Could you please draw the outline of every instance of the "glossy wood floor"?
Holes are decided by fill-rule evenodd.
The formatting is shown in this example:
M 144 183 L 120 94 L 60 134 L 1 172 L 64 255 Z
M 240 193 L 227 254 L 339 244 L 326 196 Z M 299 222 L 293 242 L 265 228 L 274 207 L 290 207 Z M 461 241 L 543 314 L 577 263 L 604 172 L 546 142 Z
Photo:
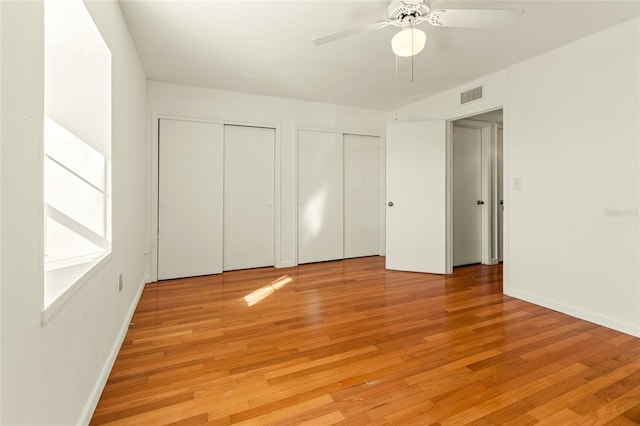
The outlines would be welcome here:
M 502 295 L 502 266 L 471 266 L 458 269 L 451 277 L 384 270 L 384 258 L 375 257 L 308 265 L 286 269 L 267 268 L 149 284 L 145 290 L 91 424 L 194 425 L 198 424 L 307 425 L 349 424 L 482 425 L 588 425 L 603 424 L 628 425 L 640 423 L 640 339 Z

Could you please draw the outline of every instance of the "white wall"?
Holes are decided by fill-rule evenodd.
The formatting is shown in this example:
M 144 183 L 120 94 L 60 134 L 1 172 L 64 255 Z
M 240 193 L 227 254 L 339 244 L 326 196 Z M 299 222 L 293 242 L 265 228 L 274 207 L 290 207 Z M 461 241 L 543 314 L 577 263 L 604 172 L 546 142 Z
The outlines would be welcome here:
M 121 341 L 144 281 L 145 187 L 145 77 L 117 2 L 90 2 L 87 6 L 112 53 L 113 75 L 112 148 L 113 170 L 113 257 L 60 311 L 42 327 L 41 320 L 43 297 L 43 196 L 42 170 L 43 64 L 43 3 L 35 2 L 1 2 L 2 60 L 2 117 L 1 198 L 2 212 L 1 261 L 2 393 L 0 423 L 15 425 L 82 424 L 88 422 Z M 121 271 L 124 275 L 124 290 L 118 293 L 118 276 Z
M 640 19 L 629 22 L 514 66 L 509 72 L 509 176 L 507 185 L 516 177 L 522 178 L 522 191 L 510 191 L 509 235 L 510 281 L 507 293 L 640 336 L 640 291 L 638 221 L 640 118 Z M 617 212 L 635 211 L 635 216 L 615 216 Z
M 2 102 L 0 102 L 0 188 L 2 188 L 1 178 L 2 174 L 2 119 L 1 121 L 2 113 Z M 1 403 L 2 399 L 2 352 L 0 349 L 0 422 L 1 418 L 2 407 Z M 2 297 L 2 262 L 0 261 L 0 311 L 1 313 L 2 300 L 1 295 Z M 0 195 L 0 237 L 2 234 L 2 198 Z M 2 98 L 2 67 L 0 64 L 0 101 Z M 0 27 L 0 61 L 2 57 L 2 32 Z M 0 313 L 0 347 L 2 340 L 2 317 Z M 0 3 L 0 25 L 2 21 L 2 6 Z M 0 259 L 2 258 L 2 245 L 0 242 Z
M 505 290 L 507 294 L 623 331 L 640 336 L 640 287 L 638 205 L 640 190 L 640 19 L 635 19 L 518 64 L 507 69 L 400 109 L 400 121 L 413 121 L 429 118 L 454 119 L 505 106 Z M 459 106 L 459 92 L 484 83 L 485 99 Z M 513 191 L 510 184 L 515 176 L 522 178 L 522 190 Z M 388 121 L 394 120 L 395 112 L 389 112 Z
M 346 130 L 353 132 L 376 133 L 383 136 L 386 112 L 341 106 L 223 91 L 149 81 L 148 86 L 148 101 L 149 113 L 147 119 L 150 127 L 158 114 L 165 114 L 186 117 L 268 124 L 279 126 L 280 148 L 281 179 L 280 186 L 280 245 L 276 244 L 276 266 L 282 267 L 295 265 L 297 238 L 296 230 L 297 164 L 297 131 L 298 127 Z M 151 147 L 158 142 L 153 140 L 153 130 L 149 129 Z M 155 245 L 155 238 L 150 238 L 149 249 Z M 151 169 L 149 178 L 158 171 Z M 157 193 L 152 193 L 151 197 L 157 197 Z M 149 211 L 150 217 L 156 217 Z M 151 163 L 158 158 L 151 158 Z

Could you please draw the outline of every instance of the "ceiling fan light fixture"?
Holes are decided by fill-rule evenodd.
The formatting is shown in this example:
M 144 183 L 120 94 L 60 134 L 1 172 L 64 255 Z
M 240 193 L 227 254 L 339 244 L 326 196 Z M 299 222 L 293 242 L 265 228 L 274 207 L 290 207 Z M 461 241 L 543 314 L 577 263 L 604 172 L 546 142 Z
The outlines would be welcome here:
M 426 41 L 426 34 L 421 30 L 411 26 L 407 26 L 397 33 L 392 39 L 391 43 L 393 52 L 398 56 L 405 57 L 413 56 L 420 52 L 424 49 Z

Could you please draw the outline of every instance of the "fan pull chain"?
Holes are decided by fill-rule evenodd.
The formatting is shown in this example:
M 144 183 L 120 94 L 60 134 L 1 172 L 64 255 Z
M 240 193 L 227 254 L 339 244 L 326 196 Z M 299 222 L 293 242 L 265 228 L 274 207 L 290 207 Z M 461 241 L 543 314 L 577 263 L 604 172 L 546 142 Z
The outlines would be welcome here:
M 399 98 L 398 81 L 398 56 L 394 54 L 395 58 L 395 99 L 396 103 L 395 114 L 395 119 L 397 122 L 398 118 Z
M 415 45 L 414 44 L 414 38 L 413 23 L 411 23 L 411 31 L 412 43 L 411 41 L 412 46 L 411 65 L 411 83 L 415 82 L 414 81 L 414 58 L 415 54 L 414 49 Z

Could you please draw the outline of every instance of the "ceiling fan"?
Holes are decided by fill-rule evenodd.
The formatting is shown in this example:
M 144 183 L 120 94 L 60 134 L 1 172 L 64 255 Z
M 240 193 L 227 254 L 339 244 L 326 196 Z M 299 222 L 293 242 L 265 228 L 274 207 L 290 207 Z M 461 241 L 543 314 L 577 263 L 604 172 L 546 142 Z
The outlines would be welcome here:
M 388 18 L 374 23 L 353 28 L 313 39 L 314 43 L 318 46 L 362 33 L 376 30 L 391 26 L 402 28 L 392 39 L 392 47 L 395 54 L 399 56 L 412 56 L 420 52 L 424 47 L 426 39 L 426 33 L 414 27 L 425 21 L 436 27 L 455 27 L 466 28 L 499 29 L 508 28 L 516 24 L 523 13 L 523 9 L 502 9 L 498 10 L 480 9 L 432 9 L 422 0 L 393 0 L 388 7 Z

